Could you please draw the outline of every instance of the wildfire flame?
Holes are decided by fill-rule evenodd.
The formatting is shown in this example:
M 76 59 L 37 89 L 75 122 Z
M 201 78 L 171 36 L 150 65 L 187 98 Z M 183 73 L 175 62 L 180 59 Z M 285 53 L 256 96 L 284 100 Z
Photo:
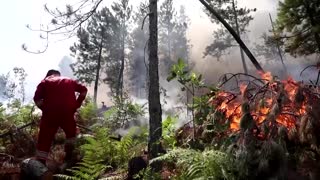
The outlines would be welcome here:
M 295 100 L 297 94 L 300 86 L 293 78 L 288 78 L 287 80 L 275 83 L 272 76 L 270 72 L 263 73 L 259 72 L 260 75 L 264 82 L 269 83 L 268 87 L 266 87 L 270 92 L 264 94 L 262 93 L 258 96 L 254 100 L 249 102 L 250 104 L 250 111 L 257 124 L 260 124 L 266 120 L 270 114 L 275 113 L 272 111 L 276 111 L 277 97 L 279 90 L 278 91 L 274 89 L 274 85 L 282 87 L 283 95 L 280 95 L 280 98 L 288 97 L 286 101 L 282 103 L 282 108 L 278 107 L 280 112 L 274 116 L 277 123 L 284 126 L 289 129 L 295 127 L 296 121 L 296 116 L 302 116 L 306 114 L 306 110 L 307 98 L 298 106 Z M 217 109 L 225 114 L 225 116 L 230 122 L 230 128 L 233 132 L 239 130 L 239 126 L 241 117 L 241 105 L 243 102 L 243 97 L 246 96 L 246 92 L 248 87 L 249 86 L 245 84 L 241 84 L 239 87 L 240 93 L 235 96 L 237 97 L 232 97 L 230 92 L 222 91 L 217 94 L 216 99 L 221 99 L 220 103 L 217 104 Z
M 267 72 L 265 73 L 260 71 L 258 72 L 262 79 L 269 81 L 272 81 L 273 77 L 271 73 L 272 72 Z

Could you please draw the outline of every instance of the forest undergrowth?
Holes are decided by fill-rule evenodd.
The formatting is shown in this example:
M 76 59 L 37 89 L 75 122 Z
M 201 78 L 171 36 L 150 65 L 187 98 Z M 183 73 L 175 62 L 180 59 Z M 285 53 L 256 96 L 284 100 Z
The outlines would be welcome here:
M 241 74 L 226 76 L 217 86 L 208 86 L 203 83 L 202 75 L 187 71 L 183 60 L 179 60 L 171 69 L 168 81 L 175 79 L 181 84 L 181 91 L 188 93 L 193 97 L 186 106 L 192 113 L 192 119 L 181 127 L 177 127 L 179 120 L 178 116 L 167 116 L 162 123 L 162 138 L 160 142 L 164 151 L 156 159 L 149 159 L 147 147 L 148 137 L 148 127 L 139 123 L 146 113 L 146 107 L 135 103 L 130 99 L 130 95 L 125 95 L 122 99 L 114 97 L 114 106 L 105 112 L 101 113 L 89 97 L 76 114 L 79 131 L 76 146 L 75 155 L 78 163 L 65 174 L 58 173 L 54 176 L 59 179 L 196 179 L 238 180 L 253 179 L 314 179 L 319 177 L 319 136 L 315 130 L 320 127 L 317 101 L 320 99 L 312 88 L 318 89 L 292 80 L 282 81 L 262 73 L 261 77 L 247 77 L 245 81 L 239 81 L 241 85 L 234 91 L 229 90 L 224 86 L 235 77 L 240 78 Z M 22 159 L 34 156 L 40 113 L 33 105 L 25 105 L 14 99 L 7 104 L 0 105 L 0 126 L 1 142 L 0 151 L 2 167 L 1 174 L 14 172 L 14 168 L 19 168 L 19 163 Z M 63 131 L 59 131 L 56 136 L 50 156 L 53 170 L 56 164 L 63 163 L 63 146 L 65 139 Z M 163 169 L 159 172 L 154 172 L 149 165 L 156 162 L 161 162 Z M 116 133 L 119 128 L 125 129 L 127 133 L 123 136 Z M 132 173 L 137 164 L 142 166 L 139 172 Z M 205 90 L 201 96 L 196 93 L 201 90 Z

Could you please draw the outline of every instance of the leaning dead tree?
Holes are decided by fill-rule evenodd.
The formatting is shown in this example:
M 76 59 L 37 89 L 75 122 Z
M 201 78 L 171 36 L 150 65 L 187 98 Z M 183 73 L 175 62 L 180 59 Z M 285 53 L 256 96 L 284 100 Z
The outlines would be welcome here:
M 235 39 L 246 54 L 253 64 L 258 71 L 264 72 L 263 68 L 260 65 L 256 59 L 248 48 L 245 44 L 241 39 L 236 31 L 220 16 L 218 12 L 211 7 L 205 0 L 199 0 L 206 8 L 206 9 L 216 17 L 227 29 Z

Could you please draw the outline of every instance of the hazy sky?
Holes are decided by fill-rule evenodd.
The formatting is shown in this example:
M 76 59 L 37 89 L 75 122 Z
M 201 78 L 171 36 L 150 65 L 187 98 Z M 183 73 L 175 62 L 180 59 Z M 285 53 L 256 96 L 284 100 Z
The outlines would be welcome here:
M 58 5 L 63 5 L 71 0 L 6 0 L 0 7 L 0 20 L 1 24 L 0 43 L 0 57 L 1 59 L 0 74 L 6 73 L 16 66 L 25 68 L 28 75 L 27 80 L 27 93 L 30 99 L 32 95 L 36 85 L 44 76 L 48 69 L 53 68 L 58 68 L 58 64 L 62 57 L 70 54 L 69 48 L 72 43 L 73 45 L 73 40 L 57 41 L 64 38 L 56 36 L 54 37 L 51 36 L 48 50 L 45 53 L 36 55 L 28 53 L 22 50 L 21 46 L 24 42 L 31 50 L 35 50 L 43 48 L 43 42 L 39 38 L 39 33 L 30 31 L 26 28 L 26 24 L 30 24 L 34 28 L 39 27 L 40 23 L 44 23 L 48 21 L 47 15 L 43 9 L 44 4 L 48 3 L 51 7 L 55 7 Z M 191 26 L 189 30 L 189 37 L 193 46 L 193 51 L 196 52 L 202 51 L 206 45 L 202 43 L 208 41 L 208 36 L 211 35 L 213 26 L 203 12 L 202 6 L 198 0 L 175 0 L 175 4 L 184 4 L 186 7 L 187 13 L 191 19 Z M 250 7 L 256 7 L 259 11 L 263 11 L 267 12 L 275 9 L 274 3 L 269 3 L 276 0 L 238 0 L 242 3 Z M 135 3 L 139 3 L 141 0 L 131 0 Z M 113 2 L 110 0 L 104 0 L 108 3 Z M 196 58 L 202 58 L 200 56 Z

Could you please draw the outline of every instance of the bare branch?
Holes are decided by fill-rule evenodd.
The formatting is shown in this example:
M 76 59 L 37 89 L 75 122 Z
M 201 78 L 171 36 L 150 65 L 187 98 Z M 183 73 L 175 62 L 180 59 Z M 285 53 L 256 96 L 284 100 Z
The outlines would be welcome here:
M 83 14 L 81 14 L 81 10 L 82 10 L 88 6 L 91 1 L 89 0 L 83 0 L 79 2 L 76 4 L 80 4 L 77 8 L 76 10 L 71 10 L 73 6 L 67 5 L 67 8 L 66 12 L 62 12 L 58 9 L 56 7 L 55 11 L 50 10 L 47 6 L 46 4 L 44 7 L 46 12 L 50 14 L 53 18 L 49 24 L 54 26 L 55 27 L 51 29 L 49 28 L 45 29 L 41 28 L 42 26 L 38 29 L 34 29 L 29 26 L 31 25 L 27 25 L 27 28 L 33 31 L 43 32 L 47 33 L 47 37 L 45 38 L 40 38 L 47 40 L 46 45 L 44 49 L 36 52 L 30 51 L 27 50 L 27 46 L 23 43 L 22 48 L 26 51 L 30 53 L 37 54 L 43 53 L 47 50 L 49 42 L 48 43 L 48 38 L 49 34 L 52 35 L 64 35 L 68 37 L 64 39 L 68 39 L 72 37 L 77 33 L 74 32 L 91 17 L 96 11 L 99 6 L 102 2 L 104 0 L 99 0 L 95 2 L 91 9 L 87 12 Z
M 49 34 L 48 36 L 48 32 L 46 37 L 40 36 L 41 39 L 45 39 L 46 40 L 46 44 L 43 50 L 39 50 L 35 52 L 36 51 L 32 51 L 28 50 L 27 46 L 25 45 L 27 44 L 23 44 L 22 47 L 23 50 L 29 53 L 36 54 L 41 54 L 45 52 L 46 52 L 46 51 L 48 48 L 49 43 L 48 38 Z
M 143 30 L 146 18 L 152 14 L 153 13 L 148 13 L 143 19 L 141 30 Z

